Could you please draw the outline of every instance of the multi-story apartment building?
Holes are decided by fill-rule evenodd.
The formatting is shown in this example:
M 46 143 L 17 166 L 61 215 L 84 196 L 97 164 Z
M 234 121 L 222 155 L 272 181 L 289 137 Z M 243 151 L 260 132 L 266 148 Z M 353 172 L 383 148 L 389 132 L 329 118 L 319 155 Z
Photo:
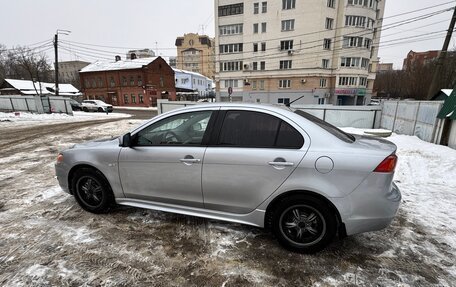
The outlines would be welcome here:
M 286 103 L 296 100 L 297 104 L 361 105 L 369 101 L 375 76 L 382 17 L 386 0 L 260 0 L 256 1 L 230 0 L 215 0 L 216 28 L 216 88 L 218 100 L 225 101 L 229 99 L 228 88 L 232 87 L 231 99 L 255 102 Z
M 190 33 L 185 35 L 182 37 L 177 37 L 175 43 L 177 50 L 177 60 L 176 65 L 177 69 L 185 70 L 199 73 L 207 77 L 212 78 L 214 77 L 214 73 L 215 67 L 214 63 L 215 59 L 214 55 L 215 51 L 214 46 L 214 39 L 204 35 Z
M 90 64 L 89 62 L 81 61 L 64 61 L 58 63 L 59 73 L 59 82 L 61 83 L 65 83 L 72 84 L 76 86 L 79 86 L 79 71 L 83 68 Z
M 82 89 L 85 99 L 99 99 L 115 106 L 157 106 L 157 99 L 166 98 L 172 100 L 176 100 L 176 95 L 174 71 L 166 62 L 163 58 L 159 57 L 121 60 L 120 56 L 116 56 L 116 61 L 108 62 L 97 61 L 87 66 L 80 71 L 80 78 Z

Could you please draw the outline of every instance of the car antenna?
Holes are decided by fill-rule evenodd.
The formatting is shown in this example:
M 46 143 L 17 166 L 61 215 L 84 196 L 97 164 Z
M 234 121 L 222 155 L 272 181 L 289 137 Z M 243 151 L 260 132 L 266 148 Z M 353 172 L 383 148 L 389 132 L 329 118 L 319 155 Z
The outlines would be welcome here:
M 304 95 L 296 99 L 291 102 L 287 103 L 285 103 L 285 106 L 289 108 L 291 111 L 290 105 L 299 100 L 303 98 L 304 96 Z

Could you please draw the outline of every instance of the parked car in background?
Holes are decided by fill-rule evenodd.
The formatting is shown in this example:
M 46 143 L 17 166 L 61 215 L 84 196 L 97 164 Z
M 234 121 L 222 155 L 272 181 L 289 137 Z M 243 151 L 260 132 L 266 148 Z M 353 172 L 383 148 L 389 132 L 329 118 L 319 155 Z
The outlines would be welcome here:
M 112 112 L 113 110 L 113 106 L 104 102 L 100 100 L 83 100 L 81 104 L 82 104 L 82 110 L 86 112 L 94 111 L 101 112 Z
M 197 105 L 165 113 L 148 121 L 139 127 L 119 138 L 79 144 L 58 154 L 56 166 L 56 175 L 63 190 L 73 195 L 82 208 L 92 213 L 103 213 L 109 211 L 114 203 L 141 208 L 147 208 L 246 224 L 270 229 L 282 245 L 294 251 L 309 253 L 317 252 L 330 243 L 336 235 L 343 236 L 386 228 L 394 218 L 402 197 L 393 179 L 397 159 L 395 145 L 389 141 L 372 137 L 351 135 L 307 113 L 300 111 L 293 112 L 279 107 L 251 104 L 217 103 Z
M 82 111 L 82 105 L 80 103 L 73 99 L 71 99 L 70 102 L 71 107 L 73 111 Z

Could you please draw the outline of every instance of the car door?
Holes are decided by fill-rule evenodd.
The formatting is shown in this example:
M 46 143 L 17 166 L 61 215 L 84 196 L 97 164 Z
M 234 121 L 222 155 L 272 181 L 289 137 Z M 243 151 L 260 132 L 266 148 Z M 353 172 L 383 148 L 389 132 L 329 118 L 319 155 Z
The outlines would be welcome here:
M 209 133 L 209 123 L 215 114 L 213 110 L 180 113 L 167 117 L 144 128 L 132 135 L 132 147 L 122 148 L 119 157 L 119 172 L 124 193 L 127 198 L 131 198 L 173 204 L 185 205 L 195 207 L 203 207 L 201 184 L 201 175 L 202 163 L 206 147 L 204 143 L 205 136 Z
M 252 211 L 281 185 L 299 164 L 304 157 L 309 144 L 301 133 L 291 124 L 279 116 L 266 112 L 242 110 L 229 110 L 220 114 L 225 114 L 222 120 L 218 121 L 214 129 L 220 129 L 220 134 L 206 150 L 202 175 L 204 202 L 205 208 L 234 213 L 247 213 Z

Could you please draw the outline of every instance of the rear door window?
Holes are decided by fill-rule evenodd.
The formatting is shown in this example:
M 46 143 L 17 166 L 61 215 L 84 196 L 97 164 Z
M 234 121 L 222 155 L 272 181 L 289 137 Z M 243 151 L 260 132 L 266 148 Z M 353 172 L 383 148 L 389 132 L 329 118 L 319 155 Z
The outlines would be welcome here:
M 304 140 L 301 134 L 289 124 L 274 116 L 264 113 L 249 111 L 228 111 L 225 116 L 222 126 L 218 142 L 219 146 L 262 148 L 293 148 L 298 149 L 302 147 Z

